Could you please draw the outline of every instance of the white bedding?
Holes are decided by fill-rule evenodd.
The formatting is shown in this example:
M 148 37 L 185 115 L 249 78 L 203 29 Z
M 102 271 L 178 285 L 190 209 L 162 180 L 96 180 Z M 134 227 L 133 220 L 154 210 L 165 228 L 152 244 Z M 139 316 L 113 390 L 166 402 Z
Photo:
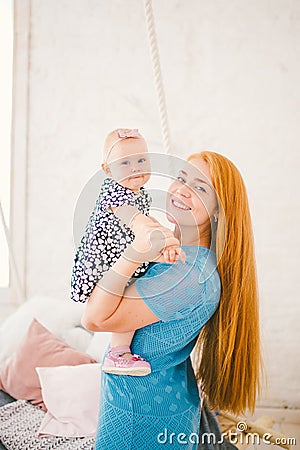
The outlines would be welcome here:
M 11 403 L 4 406 L 0 407 L 0 420 L 1 424 L 0 433 L 0 439 L 8 450 L 42 450 L 50 450 L 54 449 L 67 450 L 92 450 L 96 439 L 92 437 L 78 438 L 72 438 L 42 437 L 37 437 L 37 432 L 46 413 L 25 400 L 19 400 Z

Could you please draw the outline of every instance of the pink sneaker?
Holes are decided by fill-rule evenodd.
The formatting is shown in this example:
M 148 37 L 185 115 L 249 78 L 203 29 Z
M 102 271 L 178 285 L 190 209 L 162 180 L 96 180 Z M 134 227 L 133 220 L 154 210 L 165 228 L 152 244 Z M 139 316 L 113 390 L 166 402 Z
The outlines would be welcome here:
M 151 367 L 149 363 L 143 358 L 138 355 L 132 355 L 132 357 L 122 357 L 123 354 L 128 352 L 128 350 L 120 351 L 122 347 L 118 347 L 109 350 L 106 356 L 102 367 L 102 371 L 108 373 L 120 375 L 143 376 L 148 375 L 151 371 Z

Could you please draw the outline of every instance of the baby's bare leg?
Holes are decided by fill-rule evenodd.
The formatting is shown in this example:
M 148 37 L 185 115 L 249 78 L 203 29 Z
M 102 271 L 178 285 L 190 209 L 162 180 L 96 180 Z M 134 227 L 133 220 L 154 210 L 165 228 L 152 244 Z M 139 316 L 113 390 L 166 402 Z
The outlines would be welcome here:
M 110 343 L 111 348 L 117 347 L 121 347 L 126 346 L 130 347 L 134 335 L 134 331 L 130 331 L 130 332 L 119 333 L 113 332 L 111 336 L 111 345 Z

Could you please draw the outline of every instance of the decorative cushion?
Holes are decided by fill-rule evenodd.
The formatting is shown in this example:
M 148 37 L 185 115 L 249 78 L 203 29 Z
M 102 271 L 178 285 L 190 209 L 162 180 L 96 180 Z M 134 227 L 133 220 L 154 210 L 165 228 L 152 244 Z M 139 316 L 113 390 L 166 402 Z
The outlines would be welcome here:
M 38 319 L 44 326 L 57 336 L 63 339 L 66 331 L 75 326 L 80 325 L 82 316 L 85 306 L 84 304 L 76 304 L 75 302 L 42 296 L 37 296 L 30 299 L 23 304 L 0 325 L 0 367 L 6 362 L 8 358 L 12 356 L 34 317 Z
M 94 356 L 88 352 L 87 353 L 87 349 L 93 337 L 93 332 L 91 332 L 79 326 L 74 327 L 70 328 L 63 333 L 58 337 L 60 337 L 68 344 L 72 347 L 80 351 L 85 352 L 92 356 Z
M 27 332 L 20 343 L 15 354 L 0 371 L 0 388 L 15 398 L 29 401 L 45 410 L 46 408 L 42 398 L 40 382 L 35 367 L 44 367 L 66 365 L 75 365 L 91 363 L 96 363 L 95 359 L 88 355 L 72 348 L 67 344 L 55 336 L 38 321 L 34 318 Z
M 84 437 L 96 435 L 99 406 L 100 388 L 101 364 L 83 364 L 78 366 L 42 367 L 38 367 L 37 370 L 42 390 L 43 400 L 47 408 L 47 412 L 41 424 L 38 434 L 40 436 L 51 435 L 65 437 Z

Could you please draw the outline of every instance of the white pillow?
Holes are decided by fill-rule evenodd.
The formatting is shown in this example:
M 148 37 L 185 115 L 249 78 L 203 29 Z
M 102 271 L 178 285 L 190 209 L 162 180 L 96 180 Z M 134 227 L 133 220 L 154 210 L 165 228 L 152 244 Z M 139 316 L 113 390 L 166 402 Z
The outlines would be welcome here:
M 103 357 L 111 338 L 111 333 L 109 332 L 95 332 L 85 352 L 94 358 L 97 362 L 102 362 Z
M 27 301 L 23 304 L 0 325 L 0 366 L 4 364 L 7 359 L 13 354 L 22 338 L 26 332 L 34 317 L 54 334 L 61 338 L 66 330 L 81 323 L 81 319 L 85 306 L 84 304 L 65 300 L 61 300 L 54 298 L 42 296 L 36 296 Z
M 86 352 L 86 350 L 93 336 L 93 332 L 91 332 L 81 327 L 76 327 L 70 328 L 66 330 L 62 333 L 61 337 L 67 344 L 76 349 L 82 352 Z
M 48 410 L 44 418 L 38 431 L 38 436 L 51 435 L 65 437 L 75 437 L 96 436 L 99 406 L 100 390 L 101 368 L 101 364 L 82 364 L 78 366 L 36 367 L 42 390 L 42 394 L 43 400 Z

